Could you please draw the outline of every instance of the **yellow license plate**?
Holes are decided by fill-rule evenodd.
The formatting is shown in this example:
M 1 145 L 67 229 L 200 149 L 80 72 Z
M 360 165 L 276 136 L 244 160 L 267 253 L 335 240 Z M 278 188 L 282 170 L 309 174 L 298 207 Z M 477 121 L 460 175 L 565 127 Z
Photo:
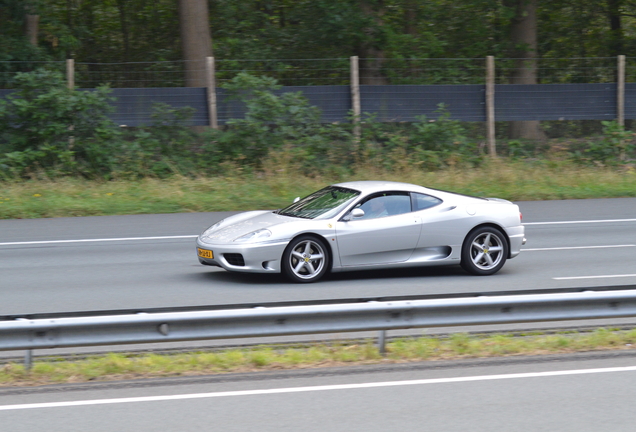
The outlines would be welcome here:
M 201 249 L 202 248 L 197 248 L 198 252 L 198 256 L 205 258 L 212 259 L 214 258 L 213 251 L 209 250 Z

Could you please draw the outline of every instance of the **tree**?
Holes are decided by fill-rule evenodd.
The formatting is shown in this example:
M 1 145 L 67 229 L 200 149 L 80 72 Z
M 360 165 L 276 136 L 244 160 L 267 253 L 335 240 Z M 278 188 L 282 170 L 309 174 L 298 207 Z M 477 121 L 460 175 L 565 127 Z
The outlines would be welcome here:
M 41 52 L 37 49 L 38 41 L 38 27 L 39 17 L 37 14 L 37 1 L 0 0 L 0 27 L 2 30 L 2 37 L 0 37 L 0 60 L 38 60 L 42 58 Z
M 382 0 L 361 0 L 359 4 L 360 9 L 367 22 L 362 31 L 364 36 L 356 48 L 357 54 L 360 58 L 360 84 L 381 85 L 388 84 L 388 80 L 383 75 L 381 70 L 383 61 L 385 57 L 383 46 L 386 42 L 384 36 L 384 23 L 382 17 L 384 13 L 384 6 Z
M 515 12 L 511 22 L 510 38 L 513 48 L 514 67 L 509 80 L 513 84 L 537 84 L 537 11 L 538 0 L 515 0 L 511 4 Z M 509 137 L 513 139 L 541 139 L 545 138 L 538 121 L 512 121 L 509 125 Z
M 212 43 L 210 31 L 208 4 L 207 0 L 179 0 L 179 20 L 182 50 L 184 59 L 186 63 L 185 70 L 186 86 L 191 87 L 206 87 L 205 58 L 212 55 Z
M 38 40 L 39 22 L 40 16 L 34 13 L 27 13 L 25 16 L 25 34 L 29 43 L 34 46 L 38 46 Z M 33 12 L 31 9 L 27 12 Z

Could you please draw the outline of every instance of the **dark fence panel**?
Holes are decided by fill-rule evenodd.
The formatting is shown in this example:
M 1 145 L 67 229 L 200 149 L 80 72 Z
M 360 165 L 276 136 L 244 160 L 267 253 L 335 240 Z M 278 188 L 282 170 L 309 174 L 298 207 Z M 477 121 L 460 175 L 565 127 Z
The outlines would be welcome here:
M 616 83 L 600 84 L 552 84 L 530 85 L 499 84 L 495 85 L 495 117 L 497 121 L 550 120 L 616 120 Z M 485 85 L 360 85 L 362 113 L 377 113 L 377 121 L 386 122 L 413 121 L 417 115 L 425 115 L 430 118 L 438 118 L 439 104 L 443 104 L 453 120 L 485 122 Z M 152 124 L 153 103 L 164 103 L 176 108 L 189 106 L 195 109 L 190 125 L 208 125 L 209 118 L 205 88 L 118 88 L 112 89 L 114 111 L 110 117 L 118 124 L 133 127 Z M 351 104 L 350 86 L 344 85 L 327 85 L 323 86 L 287 86 L 277 90 L 276 94 L 301 91 L 311 104 L 322 110 L 322 122 L 347 122 Z M 230 118 L 243 118 L 245 114 L 244 104 L 230 98 L 226 90 L 217 87 L 218 124 L 225 124 Z M 627 83 L 625 90 L 625 119 L 636 119 L 636 83 Z M 14 90 L 0 89 L 0 99 L 5 97 Z
M 452 119 L 467 121 L 485 121 L 485 86 L 481 85 L 360 85 L 361 101 L 361 112 L 366 113 L 376 113 L 378 121 L 387 122 L 414 121 L 416 116 L 425 115 L 429 118 L 435 118 L 439 117 L 440 104 L 444 104 Z
M 153 103 L 166 103 L 174 108 L 191 107 L 196 109 L 189 124 L 199 126 L 209 125 L 206 88 L 114 88 L 110 95 L 116 99 L 112 104 L 116 110 L 109 116 L 116 124 L 134 127 L 152 124 Z
M 636 83 L 625 83 L 625 119 L 636 119 Z
M 351 102 L 351 91 L 349 86 L 345 85 L 328 85 L 324 86 L 286 86 L 277 91 L 278 94 L 301 91 L 308 100 L 310 105 L 314 105 L 320 108 L 322 112 L 322 117 L 321 121 L 326 123 L 347 121 L 347 118 L 352 107 Z
M 320 108 L 322 113 L 321 121 L 324 123 L 339 122 L 347 121 L 348 112 L 351 108 L 351 102 L 350 87 L 345 85 L 327 85 L 323 86 L 286 86 L 273 92 L 278 95 L 288 92 L 302 92 L 304 97 L 308 99 L 309 104 Z M 231 119 L 243 118 L 246 110 L 244 104 L 235 99 L 232 99 L 228 91 L 218 87 L 216 91 L 217 97 L 218 123 L 224 124 Z
M 496 121 L 551 120 L 611 120 L 617 118 L 616 105 L 616 99 L 617 85 L 612 83 L 604 84 L 550 84 L 534 85 L 504 84 L 495 86 L 495 117 Z

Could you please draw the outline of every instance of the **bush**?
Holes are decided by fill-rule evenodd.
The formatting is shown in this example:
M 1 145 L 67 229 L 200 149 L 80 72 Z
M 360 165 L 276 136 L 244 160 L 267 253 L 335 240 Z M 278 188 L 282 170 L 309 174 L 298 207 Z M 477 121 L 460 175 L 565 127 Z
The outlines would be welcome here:
M 198 170 L 195 151 L 199 141 L 199 137 L 192 127 L 188 126 L 194 109 L 189 107 L 175 108 L 163 103 L 154 103 L 151 117 L 152 121 L 149 125 L 137 128 L 125 129 L 122 135 L 123 140 L 119 145 L 120 149 L 111 167 L 112 173 L 118 177 L 137 178 L 148 176 L 162 178 L 176 173 L 184 175 L 193 174 Z
M 290 92 L 277 95 L 273 92 L 281 88 L 274 79 L 266 77 L 255 77 L 246 73 L 241 73 L 224 86 L 230 93 L 232 98 L 244 104 L 246 111 L 244 119 L 232 119 L 227 122 L 227 129 L 214 135 L 218 151 L 222 152 L 226 157 L 235 160 L 240 159 L 246 164 L 260 166 L 261 161 L 270 151 L 282 148 L 286 143 L 291 142 L 300 147 L 305 146 L 304 142 L 308 141 L 315 142 L 320 128 L 321 111 L 316 107 L 309 105 L 308 100 L 299 92 Z
M 107 113 L 111 110 L 108 87 L 100 87 L 94 91 L 75 91 L 67 88 L 61 74 L 44 70 L 17 74 L 15 78 L 16 91 L 0 102 L 0 152 L 4 154 L 0 158 L 0 171 L 20 176 L 38 169 L 54 174 L 89 174 L 105 169 L 110 152 L 103 150 L 118 137 L 119 131 L 115 124 L 107 118 Z
M 193 108 L 172 108 L 164 104 L 154 104 L 151 124 L 143 127 L 121 129 L 108 119 L 111 98 L 107 86 L 84 92 L 68 90 L 60 74 L 45 71 L 16 75 L 17 91 L 0 103 L 0 170 L 7 176 L 30 176 L 43 170 L 47 176 L 80 175 L 88 177 L 116 178 L 166 177 L 176 173 L 182 175 L 221 174 L 230 167 L 245 170 L 277 170 L 276 164 L 284 164 L 295 170 L 318 175 L 343 176 L 351 173 L 361 166 L 375 166 L 397 172 L 412 164 L 416 169 L 435 170 L 458 164 L 479 165 L 482 156 L 461 123 L 452 119 L 442 105 L 435 120 L 422 115 L 413 123 L 381 123 L 373 116 L 365 115 L 362 122 L 362 137 L 355 139 L 351 123 L 335 124 L 321 123 L 321 112 L 299 92 L 278 93 L 280 87 L 274 79 L 241 73 L 223 87 L 245 107 L 245 118 L 229 120 L 223 129 L 198 131 L 189 126 Z

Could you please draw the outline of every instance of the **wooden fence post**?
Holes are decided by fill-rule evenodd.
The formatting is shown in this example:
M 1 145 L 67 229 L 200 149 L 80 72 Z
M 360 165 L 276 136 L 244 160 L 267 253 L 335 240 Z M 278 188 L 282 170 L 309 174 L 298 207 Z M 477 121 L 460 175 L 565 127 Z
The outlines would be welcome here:
M 206 57 L 206 72 L 207 92 L 207 96 L 209 119 L 209 126 L 215 129 L 218 129 L 218 124 L 217 103 L 216 94 L 215 71 L 215 61 L 214 57 Z
M 617 121 L 620 126 L 624 126 L 625 114 L 625 55 L 618 55 L 617 76 Z
M 494 107 L 495 81 L 495 73 L 494 56 L 487 56 L 486 61 L 486 111 L 487 133 L 487 141 L 489 153 L 492 157 L 496 157 L 495 125 L 495 111 Z
M 351 77 L 350 82 L 353 114 L 354 116 L 353 120 L 354 126 L 353 132 L 356 141 L 359 141 L 361 136 L 360 122 L 361 110 L 359 79 L 359 75 L 358 56 L 350 56 L 350 75 Z
M 67 87 L 70 89 L 74 89 L 75 85 L 74 63 L 74 59 L 67 59 L 66 62 L 66 71 Z
M 67 86 L 70 90 L 74 90 L 75 86 L 75 78 L 74 63 L 74 59 L 66 59 L 66 74 Z M 74 146 L 74 136 L 70 135 L 68 140 L 69 144 L 69 150 Z M 72 133 L 74 130 L 74 125 L 72 123 L 67 129 Z

